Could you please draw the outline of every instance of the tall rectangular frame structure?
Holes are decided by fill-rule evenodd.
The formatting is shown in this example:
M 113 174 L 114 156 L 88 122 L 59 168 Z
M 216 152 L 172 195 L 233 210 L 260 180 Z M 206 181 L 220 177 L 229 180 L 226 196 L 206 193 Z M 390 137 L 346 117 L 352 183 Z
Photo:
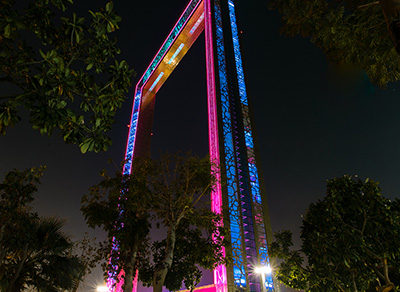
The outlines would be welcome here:
M 188 5 L 138 83 L 135 92 L 125 157 L 124 174 L 130 174 L 133 157 L 147 155 L 150 149 L 150 142 L 155 101 L 155 95 L 203 30 L 205 29 L 207 69 L 207 83 L 210 159 L 218 166 L 217 177 L 218 184 L 211 196 L 213 211 L 220 213 L 225 205 L 230 215 L 224 217 L 224 223 L 230 230 L 231 248 L 225 252 L 233 254 L 233 264 L 226 266 L 219 266 L 214 271 L 214 289 L 218 292 L 250 291 L 252 292 L 275 291 L 272 275 L 261 276 L 254 273 L 255 266 L 271 266 L 268 254 L 268 244 L 272 238 L 264 186 L 254 141 L 254 124 L 251 118 L 244 74 L 234 0 L 192 0 Z

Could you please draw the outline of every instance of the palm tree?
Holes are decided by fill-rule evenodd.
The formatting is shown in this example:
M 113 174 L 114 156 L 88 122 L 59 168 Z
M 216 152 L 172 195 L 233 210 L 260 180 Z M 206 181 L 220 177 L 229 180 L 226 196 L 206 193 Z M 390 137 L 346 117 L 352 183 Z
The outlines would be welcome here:
M 42 217 L 32 216 L 29 228 L 22 226 L 19 230 L 15 230 L 19 237 L 21 244 L 14 249 L 11 246 L 11 252 L 9 252 L 4 263 L 0 263 L 0 269 L 3 270 L 3 278 L 0 270 L 0 281 L 3 285 L 0 286 L 1 291 L 8 292 L 32 291 L 43 292 L 53 292 L 70 291 L 75 287 L 81 279 L 82 271 L 84 268 L 82 261 L 76 256 L 72 254 L 74 245 L 68 236 L 61 231 L 65 221 L 55 217 Z

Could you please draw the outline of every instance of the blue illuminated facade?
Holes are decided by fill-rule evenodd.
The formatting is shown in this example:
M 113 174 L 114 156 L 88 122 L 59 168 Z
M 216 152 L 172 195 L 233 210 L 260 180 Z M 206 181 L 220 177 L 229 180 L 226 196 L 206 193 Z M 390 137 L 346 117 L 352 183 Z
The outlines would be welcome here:
M 229 209 L 229 225 L 231 232 L 232 254 L 234 259 L 232 267 L 228 274 L 228 290 L 244 289 L 248 291 L 262 291 L 260 284 L 260 277 L 254 273 L 254 267 L 271 265 L 268 255 L 266 223 L 264 223 L 266 218 L 263 205 L 261 192 L 258 166 L 256 162 L 256 153 L 254 147 L 254 134 L 252 128 L 240 46 L 239 35 L 235 12 L 235 4 L 233 0 L 223 1 L 214 0 L 215 37 L 219 90 L 223 145 L 223 153 L 224 175 L 226 182 L 226 196 Z M 272 275 L 266 275 L 264 284 L 266 291 L 274 291 Z M 234 282 L 234 287 L 229 284 Z
M 221 14 L 221 8 L 219 4 L 215 2 L 214 7 L 217 51 L 219 84 L 221 104 L 222 134 L 224 147 L 223 148 L 224 152 L 222 157 L 224 157 L 226 176 L 226 186 L 229 209 L 229 219 L 230 225 L 233 260 L 233 276 L 235 284 L 238 286 L 246 287 L 247 283 L 243 255 L 243 240 L 240 223 L 242 218 L 240 205 L 240 201 L 236 176 L 237 168 L 236 170 L 235 147 L 232 128 L 233 129 L 229 96 L 227 69 L 224 40 L 222 19 Z
M 244 74 L 243 70 L 242 59 L 239 41 L 239 35 L 236 21 L 234 1 L 229 0 L 228 3 L 233 43 L 234 47 L 235 59 L 239 90 L 244 130 L 245 142 L 247 150 L 247 160 L 251 190 L 253 207 L 255 215 L 254 218 L 254 227 L 256 230 L 258 238 L 258 254 L 260 258 L 260 262 L 261 266 L 266 266 L 270 265 L 267 250 L 267 243 L 265 227 L 263 220 L 264 214 L 262 204 L 259 179 L 255 156 L 253 135 L 251 126 L 248 102 Z M 273 281 L 271 275 L 266 275 L 265 280 L 266 281 L 265 286 L 268 288 L 273 288 Z

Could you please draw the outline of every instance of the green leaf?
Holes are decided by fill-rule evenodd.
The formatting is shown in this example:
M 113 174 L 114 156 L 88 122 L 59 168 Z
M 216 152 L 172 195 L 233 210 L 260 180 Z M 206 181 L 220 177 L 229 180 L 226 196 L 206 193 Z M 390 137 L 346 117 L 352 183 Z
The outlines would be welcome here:
M 88 138 L 90 139 L 87 139 L 83 142 L 80 144 L 81 151 L 83 154 L 87 152 L 90 148 L 93 142 L 92 138 Z
M 62 100 L 57 104 L 57 108 L 60 109 L 65 108 L 65 107 L 67 104 L 67 102 L 63 100 Z
M 44 54 L 44 52 L 40 49 L 39 48 L 39 52 L 43 59 L 46 59 L 46 54 Z
M 114 30 L 113 29 L 112 24 L 108 23 L 107 26 L 107 32 L 110 33 Z
M 344 263 L 346 266 L 346 267 L 350 268 L 350 265 L 346 259 L 344 259 Z
M 95 124 L 96 127 L 99 127 L 101 123 L 101 118 L 97 118 Z
M 94 63 L 89 63 L 86 68 L 86 70 L 90 70 L 94 65 Z
M 113 3 L 112 2 L 108 2 L 106 5 L 106 12 L 111 12 L 113 9 Z
M 85 102 L 82 102 L 80 106 L 83 111 L 85 112 L 89 111 L 90 108 L 88 103 L 84 101 Z
M 7 24 L 4 31 L 4 34 L 6 38 L 10 38 L 11 32 L 11 24 Z

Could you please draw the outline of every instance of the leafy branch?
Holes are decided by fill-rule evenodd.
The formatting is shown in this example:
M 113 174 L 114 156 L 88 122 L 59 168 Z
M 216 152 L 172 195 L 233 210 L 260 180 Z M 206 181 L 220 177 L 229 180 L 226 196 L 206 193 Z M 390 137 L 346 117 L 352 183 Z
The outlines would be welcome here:
M 70 8 L 72 0 L 53 0 L 47 5 L 42 5 L 42 0 L 30 0 L 22 6 L 12 1 L 4 1 L 0 16 L 0 30 L 2 34 L 2 49 L 0 53 L 0 83 L 12 83 L 24 92 L 13 98 L 18 93 L 13 93 L 9 96 L 0 98 L 4 102 L 0 104 L 0 131 L 4 135 L 9 127 L 19 122 L 18 112 L 23 109 L 31 113 L 30 121 L 34 129 L 38 129 L 41 133 L 51 135 L 54 128 L 59 128 L 66 143 L 78 144 L 82 152 L 93 151 L 105 151 L 112 142 L 107 134 L 113 123 L 117 109 L 122 106 L 131 83 L 133 72 L 125 61 L 116 61 L 120 51 L 111 35 L 119 28 L 118 24 L 122 19 L 114 12 L 112 2 L 108 2 L 104 8 L 97 12 L 89 12 L 90 18 L 78 17 L 75 12 L 69 13 L 65 11 Z M 84 127 L 76 123 L 71 123 L 71 119 L 79 120 L 82 115 L 86 121 L 93 121 Z M 36 40 L 24 38 L 30 31 Z M 103 80 L 108 80 L 104 85 Z M 35 43 L 39 45 L 29 46 Z

